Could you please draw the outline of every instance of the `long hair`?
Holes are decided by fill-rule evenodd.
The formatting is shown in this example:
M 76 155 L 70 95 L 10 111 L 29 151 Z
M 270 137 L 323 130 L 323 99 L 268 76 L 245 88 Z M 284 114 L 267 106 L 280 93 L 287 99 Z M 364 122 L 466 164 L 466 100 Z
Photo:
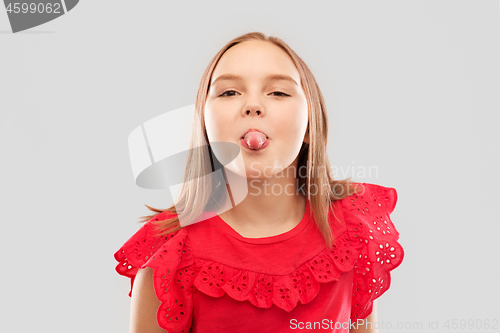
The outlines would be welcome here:
M 328 119 L 325 102 L 319 87 L 311 71 L 305 63 L 284 41 L 277 37 L 265 35 L 259 32 L 251 32 L 235 38 L 226 44 L 211 60 L 202 77 L 198 90 L 195 103 L 195 113 L 184 174 L 184 178 L 176 202 L 166 210 L 158 209 L 145 205 L 153 214 L 141 217 L 139 223 L 147 222 L 160 213 L 166 211 L 176 214 L 165 220 L 155 220 L 151 222 L 161 236 L 174 232 L 182 228 L 177 215 L 182 211 L 183 221 L 195 221 L 204 211 L 209 210 L 213 207 L 223 198 L 225 191 L 225 184 L 215 184 L 212 177 L 202 177 L 221 167 L 213 157 L 210 145 L 204 145 L 209 142 L 205 125 L 204 110 L 213 72 L 221 58 L 228 49 L 242 42 L 255 40 L 273 43 L 289 55 L 300 75 L 302 87 L 306 96 L 308 108 L 308 124 L 306 133 L 309 137 L 309 143 L 303 143 L 299 152 L 296 176 L 298 189 L 303 189 L 310 203 L 310 211 L 318 228 L 322 234 L 329 249 L 335 243 L 328 220 L 329 210 L 335 200 L 339 200 L 358 192 L 362 187 L 357 186 L 350 178 L 334 181 L 326 149 L 328 137 Z M 301 175 L 300 170 L 307 169 L 307 175 Z M 339 224 L 339 219 L 335 216 Z

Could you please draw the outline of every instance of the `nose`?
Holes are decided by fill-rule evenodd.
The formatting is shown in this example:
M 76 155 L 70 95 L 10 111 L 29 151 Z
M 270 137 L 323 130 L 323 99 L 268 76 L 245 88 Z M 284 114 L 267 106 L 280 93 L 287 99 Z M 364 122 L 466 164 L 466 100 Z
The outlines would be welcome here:
M 244 114 L 248 116 L 260 116 L 264 115 L 264 112 L 263 112 L 261 107 L 253 106 L 247 106 L 244 110 Z
M 254 91 L 256 92 L 249 92 L 243 100 L 243 105 L 242 112 L 242 116 L 258 116 L 260 117 L 265 116 L 266 111 L 265 113 L 264 109 L 263 104 L 265 101 L 258 91 Z

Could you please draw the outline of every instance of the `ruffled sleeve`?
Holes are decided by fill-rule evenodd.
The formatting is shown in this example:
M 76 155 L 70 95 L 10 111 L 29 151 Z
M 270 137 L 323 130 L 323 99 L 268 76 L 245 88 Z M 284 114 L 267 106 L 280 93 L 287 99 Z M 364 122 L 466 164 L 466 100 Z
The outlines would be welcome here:
M 158 236 L 151 222 L 155 220 L 162 220 L 168 217 L 169 212 L 162 212 L 144 224 L 114 255 L 118 263 L 116 270 L 119 274 L 131 278 L 131 289 L 128 296 L 132 296 L 133 283 L 139 268 L 151 267 L 154 271 L 153 275 L 155 294 L 161 303 L 157 312 L 157 321 L 159 326 L 169 332 L 189 332 L 193 320 L 192 315 L 193 304 L 192 300 L 194 269 L 193 265 L 194 261 L 190 251 L 188 235 L 184 228 L 164 236 Z
M 349 237 L 358 245 L 359 254 L 354 266 L 353 291 L 351 311 L 351 320 L 364 319 L 373 311 L 373 301 L 379 297 L 389 289 L 391 281 L 390 272 L 401 264 L 404 254 L 403 248 L 398 242 L 399 234 L 390 218 L 397 201 L 397 194 L 396 189 L 368 183 L 356 183 L 364 187 L 363 191 L 343 199 L 343 208 Z

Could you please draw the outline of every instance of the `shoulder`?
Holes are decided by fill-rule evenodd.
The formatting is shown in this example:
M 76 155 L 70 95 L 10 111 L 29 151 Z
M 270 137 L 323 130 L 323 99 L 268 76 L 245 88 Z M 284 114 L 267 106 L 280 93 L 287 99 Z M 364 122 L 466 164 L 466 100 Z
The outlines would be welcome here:
M 343 211 L 346 222 L 347 228 L 350 232 L 352 237 L 358 241 L 365 241 L 365 245 L 368 240 L 381 240 L 388 237 L 398 239 L 399 235 L 389 215 L 394 211 L 397 201 L 397 193 L 394 188 L 368 183 L 357 183 L 362 190 L 342 200 Z
M 367 183 L 354 182 L 357 188 L 357 192 L 339 200 L 334 201 L 329 212 L 329 221 L 332 232 L 337 237 L 354 225 L 360 223 L 359 218 L 371 216 L 376 216 L 382 214 L 389 214 L 393 212 L 395 208 L 397 200 L 397 193 L 395 189 L 391 187 L 387 187 L 375 184 Z
M 161 236 L 161 230 L 152 222 L 161 221 L 176 215 L 166 211 L 156 215 L 140 226 L 136 232 L 114 253 L 114 258 L 118 263 L 115 270 L 121 275 L 131 278 L 132 285 L 139 269 L 144 267 L 147 263 L 151 261 L 154 256 L 158 251 L 169 243 L 175 238 L 178 239 L 185 238 L 186 231 L 181 229 Z M 132 287 L 128 295 L 131 297 Z
M 369 214 L 379 212 L 385 212 L 392 213 L 395 207 L 397 200 L 397 193 L 396 189 L 375 184 L 367 183 L 354 183 L 361 189 L 357 192 L 341 200 L 344 209 L 349 212 L 355 211 L 362 214 Z

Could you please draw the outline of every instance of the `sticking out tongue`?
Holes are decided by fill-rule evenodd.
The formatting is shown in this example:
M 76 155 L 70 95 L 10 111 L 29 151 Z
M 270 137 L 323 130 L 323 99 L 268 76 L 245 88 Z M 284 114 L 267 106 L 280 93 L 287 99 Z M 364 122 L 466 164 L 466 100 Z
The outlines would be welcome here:
M 243 138 L 249 147 L 249 148 L 253 149 L 257 149 L 261 148 L 263 144 L 267 141 L 267 137 L 263 133 L 254 131 L 255 132 L 248 132 Z

